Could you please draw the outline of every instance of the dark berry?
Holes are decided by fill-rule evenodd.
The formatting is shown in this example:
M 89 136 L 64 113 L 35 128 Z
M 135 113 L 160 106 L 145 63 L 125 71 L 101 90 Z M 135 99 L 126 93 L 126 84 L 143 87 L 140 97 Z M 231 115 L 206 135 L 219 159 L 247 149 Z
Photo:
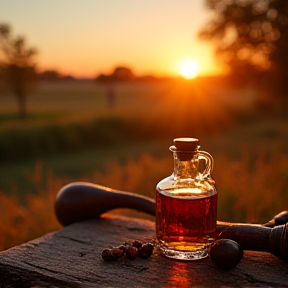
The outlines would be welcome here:
M 115 256 L 114 254 L 113 256 L 112 249 L 108 248 L 104 248 L 106 249 L 103 249 L 101 255 L 103 260 L 108 261 L 114 261 L 118 259 Z
M 120 249 L 124 251 L 125 251 L 126 247 L 126 245 L 122 244 L 117 246 L 114 248 Z
M 152 255 L 154 247 L 154 245 L 150 243 L 144 243 L 138 250 L 138 255 L 139 257 L 147 259 L 148 258 Z
M 111 252 L 116 259 L 118 259 L 124 256 L 124 249 L 116 248 L 118 247 L 113 247 L 111 250 Z
M 137 257 L 138 253 L 138 249 L 136 247 L 132 246 L 128 245 L 130 246 L 126 246 L 125 251 L 128 259 L 133 260 L 135 260 Z
M 142 242 L 138 241 L 139 240 L 134 240 L 131 245 L 139 249 L 142 245 Z
M 243 256 L 243 251 L 240 245 L 236 242 L 232 240 L 228 239 L 219 239 L 212 244 L 210 250 L 210 256 L 214 263 L 221 268 L 225 270 L 229 270 L 235 267 L 241 260 Z

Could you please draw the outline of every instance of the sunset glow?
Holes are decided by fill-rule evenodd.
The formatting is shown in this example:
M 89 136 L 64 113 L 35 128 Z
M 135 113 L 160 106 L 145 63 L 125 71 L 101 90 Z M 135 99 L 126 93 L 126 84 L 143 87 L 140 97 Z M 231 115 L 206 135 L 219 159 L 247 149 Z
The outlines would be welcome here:
M 196 61 L 192 60 L 188 61 L 186 61 L 182 63 L 181 62 L 180 68 L 180 72 L 183 77 L 187 79 L 192 79 L 198 76 L 199 72 L 199 65 Z
M 0 0 L 0 9 L 3 15 L 1 22 L 10 24 L 15 35 L 25 35 L 28 45 L 35 48 L 39 52 L 37 56 L 37 66 L 39 70 L 56 70 L 63 74 L 69 74 L 79 77 L 93 77 L 97 75 L 111 73 L 115 67 L 122 66 L 130 68 L 136 75 L 175 76 L 181 75 L 186 78 L 190 79 L 199 75 L 219 74 L 214 63 L 213 52 L 210 46 L 198 39 L 198 34 L 208 18 L 207 10 L 203 1 L 189 1 L 183 0 L 167 2 L 149 0 L 145 1 L 116 0 L 98 1 L 83 0 L 44 1 L 30 0 L 22 1 Z M 179 55 L 192 55 L 197 59 L 197 63 L 183 63 L 183 68 L 179 68 Z M 148 23 L 146 15 L 150 15 Z M 65 21 L 62 20 L 65 14 Z

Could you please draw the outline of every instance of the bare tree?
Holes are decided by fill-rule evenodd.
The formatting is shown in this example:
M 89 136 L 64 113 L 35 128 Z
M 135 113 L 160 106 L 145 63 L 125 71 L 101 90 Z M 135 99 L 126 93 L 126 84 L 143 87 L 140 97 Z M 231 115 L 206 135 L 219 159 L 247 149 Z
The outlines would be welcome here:
M 12 37 L 10 25 L 6 24 L 0 24 L 0 65 L 2 72 L 0 75 L 0 77 L 5 78 L 7 84 L 9 88 L 16 97 L 18 102 L 19 111 L 19 115 L 23 117 L 26 115 L 26 108 L 27 96 L 32 87 L 35 82 L 36 78 L 36 69 L 35 56 L 37 53 L 34 48 L 28 48 L 24 37 L 18 36 L 14 38 Z

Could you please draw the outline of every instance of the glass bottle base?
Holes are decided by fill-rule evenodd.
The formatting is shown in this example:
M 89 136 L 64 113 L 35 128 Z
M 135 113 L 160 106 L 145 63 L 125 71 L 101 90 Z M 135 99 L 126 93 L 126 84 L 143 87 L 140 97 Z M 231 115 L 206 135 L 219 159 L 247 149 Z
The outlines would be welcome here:
M 180 260 L 199 260 L 208 257 L 209 253 L 208 255 L 209 248 L 196 251 L 181 251 L 175 250 L 159 246 L 161 247 L 159 247 L 162 254 L 167 257 Z

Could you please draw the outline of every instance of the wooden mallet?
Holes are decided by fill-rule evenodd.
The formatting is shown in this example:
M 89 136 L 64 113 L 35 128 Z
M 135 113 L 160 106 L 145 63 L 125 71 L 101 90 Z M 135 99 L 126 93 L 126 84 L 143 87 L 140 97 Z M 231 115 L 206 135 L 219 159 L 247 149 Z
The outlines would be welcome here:
M 97 218 L 102 214 L 110 210 L 118 208 L 130 208 L 153 215 L 155 215 L 155 210 L 156 206 L 154 200 L 150 198 L 132 193 L 116 190 L 95 184 L 83 182 L 76 182 L 64 186 L 59 192 L 56 198 L 55 205 L 55 213 L 59 222 L 64 226 L 80 221 Z M 216 232 L 219 239 L 231 239 L 239 243 L 244 250 L 248 250 L 269 252 L 288 262 L 288 211 L 283 211 L 275 216 L 272 220 L 262 225 L 258 224 L 250 224 L 232 223 L 217 221 L 217 227 Z

